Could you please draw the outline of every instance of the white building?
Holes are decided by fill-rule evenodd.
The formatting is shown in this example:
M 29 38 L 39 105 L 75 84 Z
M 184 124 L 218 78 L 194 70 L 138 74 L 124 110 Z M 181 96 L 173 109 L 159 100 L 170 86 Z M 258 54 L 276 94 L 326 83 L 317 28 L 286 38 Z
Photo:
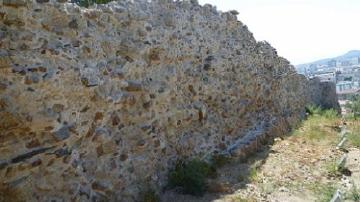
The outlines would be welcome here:
M 341 81 L 336 84 L 336 89 L 337 93 L 339 93 L 343 91 L 347 91 L 353 89 L 353 82 L 351 81 Z

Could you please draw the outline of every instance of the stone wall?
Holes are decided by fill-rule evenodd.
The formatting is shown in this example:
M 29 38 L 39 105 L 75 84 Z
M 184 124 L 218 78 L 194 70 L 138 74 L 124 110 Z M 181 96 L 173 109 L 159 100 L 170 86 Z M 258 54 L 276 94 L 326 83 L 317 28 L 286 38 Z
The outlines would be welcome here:
M 308 86 L 309 96 L 311 96 L 307 99 L 311 100 L 312 104 L 318 106 L 319 106 L 325 109 L 329 109 L 332 108 L 336 110 L 340 113 L 341 113 L 341 109 L 339 104 L 338 101 L 338 97 L 336 93 L 336 86 L 334 82 L 330 82 L 324 81 L 326 82 L 321 82 L 319 78 L 315 77 L 308 81 L 309 85 Z
M 244 24 L 237 19 L 235 11 L 220 13 L 211 5 L 200 6 L 196 1 L 146 0 L 127 1 L 123 0 L 87 9 L 81 8 L 64 0 L 0 0 L 0 172 L 1 186 L 7 186 L 16 191 L 18 197 L 34 201 L 134 201 L 148 186 L 157 189 L 165 185 L 167 173 L 177 159 L 198 157 L 207 158 L 214 153 L 223 153 L 240 156 L 245 156 L 254 150 L 261 141 L 286 133 L 304 116 L 304 106 L 312 101 L 308 87 L 309 83 L 304 77 L 297 74 L 287 60 L 278 56 L 275 49 L 265 42 L 257 42 Z

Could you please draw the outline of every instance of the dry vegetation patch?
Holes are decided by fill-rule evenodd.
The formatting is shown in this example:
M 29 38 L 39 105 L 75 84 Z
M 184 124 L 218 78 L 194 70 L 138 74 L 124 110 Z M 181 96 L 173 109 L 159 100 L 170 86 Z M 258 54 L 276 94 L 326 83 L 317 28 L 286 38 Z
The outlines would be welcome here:
M 274 144 L 265 146 L 256 154 L 248 158 L 246 162 L 241 162 L 234 159 L 226 159 L 225 163 L 220 164 L 224 166 L 219 168 L 217 178 L 210 182 L 214 184 L 226 184 L 230 186 L 231 193 L 216 194 L 212 193 L 207 193 L 201 198 L 194 198 L 189 196 L 183 197 L 173 197 L 177 202 L 176 198 L 188 201 L 227 201 L 225 202 L 245 201 L 328 201 L 334 192 L 339 186 L 341 175 L 337 169 L 336 162 L 343 153 L 335 148 L 340 139 L 339 132 L 340 132 L 341 118 L 332 110 L 323 111 L 317 108 L 310 108 L 308 117 L 299 127 L 286 137 L 276 138 Z
M 352 119 L 348 119 L 350 120 L 347 120 L 349 132 L 348 137 L 349 142 L 350 146 L 355 147 L 360 149 L 360 120 Z
M 341 152 L 336 150 L 335 147 L 340 138 L 338 134 L 340 131 L 338 126 L 341 124 L 341 120 L 333 110 L 323 111 L 316 109 L 293 133 L 283 139 L 277 138 L 274 145 L 272 145 L 265 163 L 256 169 L 253 165 L 249 175 L 250 183 L 254 186 L 256 191 L 252 193 L 249 189 L 242 190 L 236 195 L 243 194 L 243 197 L 254 197 L 258 200 L 270 200 L 287 201 L 290 199 L 294 201 L 328 201 L 332 196 L 338 185 L 340 176 L 336 167 L 336 161 L 341 156 Z

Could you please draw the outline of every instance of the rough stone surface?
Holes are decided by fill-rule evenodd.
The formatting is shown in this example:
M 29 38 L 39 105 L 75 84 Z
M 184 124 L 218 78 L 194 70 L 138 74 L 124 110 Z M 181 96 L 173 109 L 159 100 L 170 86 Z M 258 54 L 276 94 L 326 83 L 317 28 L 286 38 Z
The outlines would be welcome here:
M 320 82 L 319 78 L 315 77 L 309 81 L 308 90 L 310 92 L 309 95 L 310 96 L 309 100 L 311 100 L 312 104 L 319 106 L 325 109 L 329 109 L 332 108 L 336 110 L 340 113 L 341 113 L 341 109 L 339 104 L 338 102 L 338 98 L 336 92 L 336 86 L 334 82 Z
M 257 42 L 244 24 L 236 19 L 237 12 L 220 13 L 210 5 L 200 6 L 196 1 L 146 0 L 127 1 L 123 0 L 86 9 L 61 1 L 27 0 L 0 0 L 0 166 L 0 181 L 19 191 L 17 195 L 32 201 L 135 201 L 139 195 L 150 187 L 158 190 L 166 184 L 167 173 L 177 159 L 197 157 L 206 158 L 215 153 L 225 152 L 235 155 L 246 155 L 267 139 L 288 132 L 304 115 L 305 105 L 313 102 L 309 88 L 310 82 L 296 73 L 287 60 L 278 56 L 275 49 L 265 42 Z M 314 87 L 314 91 L 322 93 L 320 88 Z

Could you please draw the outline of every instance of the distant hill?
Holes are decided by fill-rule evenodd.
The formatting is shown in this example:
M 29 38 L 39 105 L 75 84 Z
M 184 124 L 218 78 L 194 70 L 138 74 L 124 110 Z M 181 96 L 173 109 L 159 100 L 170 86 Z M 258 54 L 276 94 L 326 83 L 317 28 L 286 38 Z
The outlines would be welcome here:
M 309 66 L 311 64 L 323 65 L 327 64 L 330 60 L 339 60 L 341 61 L 348 60 L 355 57 L 360 57 L 360 50 L 352 50 L 343 55 L 331 58 L 329 58 L 323 59 L 308 63 L 296 65 L 296 68 L 303 68 Z

